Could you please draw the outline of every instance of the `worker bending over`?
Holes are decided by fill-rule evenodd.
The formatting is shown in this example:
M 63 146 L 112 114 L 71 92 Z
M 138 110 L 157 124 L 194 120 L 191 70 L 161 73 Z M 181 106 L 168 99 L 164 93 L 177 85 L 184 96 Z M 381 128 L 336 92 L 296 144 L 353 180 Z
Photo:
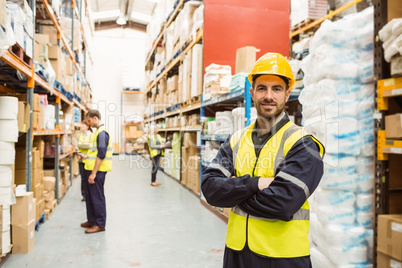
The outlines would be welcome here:
M 106 132 L 104 124 L 100 124 L 101 116 L 98 110 L 89 110 L 87 114 L 87 119 L 91 126 L 92 127 L 97 129 L 91 138 L 91 145 L 88 151 L 85 165 L 85 169 L 88 179 L 88 189 L 86 198 L 87 216 L 87 222 L 81 224 L 81 227 L 88 228 L 84 233 L 94 233 L 106 230 L 105 229 L 106 219 L 106 202 L 104 192 L 104 185 L 107 172 L 112 170 L 112 158 L 113 150 L 110 139 L 109 134 Z
M 323 163 L 324 147 L 318 140 L 290 121 L 288 115 L 284 112 L 285 104 L 289 98 L 291 89 L 295 82 L 290 65 L 282 55 L 275 53 L 267 53 L 258 60 L 248 78 L 252 86 L 250 90 L 258 115 L 256 122 L 245 128 L 234 133 L 220 148 L 216 157 L 202 175 L 202 191 L 208 203 L 214 206 L 232 208 L 229 216 L 223 266 L 229 268 L 250 268 L 257 267 L 286 268 L 311 267 L 309 242 L 308 238 L 309 226 L 309 205 L 307 199 L 314 191 L 319 183 L 323 174 Z

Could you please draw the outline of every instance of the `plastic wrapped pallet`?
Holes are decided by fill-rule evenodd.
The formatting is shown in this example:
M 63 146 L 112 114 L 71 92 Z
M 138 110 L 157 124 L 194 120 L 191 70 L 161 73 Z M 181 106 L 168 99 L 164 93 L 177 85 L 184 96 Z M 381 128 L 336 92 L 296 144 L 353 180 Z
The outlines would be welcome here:
M 327 13 L 327 0 L 291 0 L 291 4 L 290 19 L 292 27 L 305 20 L 310 19 L 318 19 L 325 16 Z
M 312 199 L 312 205 L 316 213 L 311 218 L 311 233 L 312 241 L 317 247 L 311 253 L 312 262 L 319 267 L 370 267 L 372 256 L 372 218 L 373 208 L 371 204 L 374 181 L 373 166 L 373 130 L 372 126 L 374 95 L 373 72 L 373 6 L 359 13 L 349 15 L 335 22 L 325 21 L 310 41 L 310 55 L 303 60 L 302 67 L 305 76 L 303 81 L 305 86 L 301 93 L 299 100 L 303 107 L 304 128 L 315 136 L 326 146 L 326 154 L 324 158 L 324 175 Z

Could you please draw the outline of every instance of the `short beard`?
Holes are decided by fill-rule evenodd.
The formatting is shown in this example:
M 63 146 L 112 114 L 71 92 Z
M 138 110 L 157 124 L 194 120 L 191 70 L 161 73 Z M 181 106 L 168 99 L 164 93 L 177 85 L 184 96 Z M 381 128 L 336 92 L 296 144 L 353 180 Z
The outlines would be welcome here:
M 283 111 L 284 111 L 285 105 L 281 106 L 283 107 L 278 107 L 278 109 L 276 113 L 272 116 L 268 117 L 265 117 L 262 112 L 260 106 L 256 107 L 257 111 L 257 114 L 260 118 L 269 123 L 276 120 Z

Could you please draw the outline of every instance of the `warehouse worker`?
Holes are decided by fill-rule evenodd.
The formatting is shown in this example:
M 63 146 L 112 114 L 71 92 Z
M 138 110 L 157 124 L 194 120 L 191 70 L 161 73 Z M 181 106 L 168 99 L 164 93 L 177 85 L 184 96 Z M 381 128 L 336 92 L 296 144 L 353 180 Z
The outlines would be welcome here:
M 89 110 L 87 114 L 87 119 L 91 127 L 96 128 L 97 129 L 90 139 L 91 144 L 87 154 L 87 159 L 85 165 L 85 169 L 88 179 L 88 189 L 86 198 L 87 216 L 87 222 L 81 224 L 81 227 L 88 228 L 84 233 L 94 233 L 106 230 L 105 229 L 106 219 L 106 203 L 104 193 L 104 186 L 106 173 L 112 169 L 112 158 L 113 150 L 110 139 L 109 134 L 106 132 L 104 124 L 100 124 L 101 116 L 98 110 Z
M 90 138 L 91 140 L 92 131 L 89 123 L 87 120 L 83 120 L 80 125 L 80 128 L 81 132 L 79 136 L 78 145 L 79 154 L 78 152 L 79 162 L 79 168 L 81 179 L 81 186 L 82 200 L 80 201 L 85 201 L 87 189 L 88 179 L 85 175 L 86 173 L 84 167 L 87 160 L 86 158 L 85 160 L 89 147 L 90 149 Z
M 151 125 L 150 132 L 150 134 L 147 139 L 150 155 L 152 162 L 153 166 L 152 167 L 152 171 L 151 186 L 157 187 L 161 185 L 161 184 L 156 182 L 156 175 L 158 170 L 160 159 L 160 157 L 164 155 L 164 150 L 165 146 L 162 140 L 162 137 L 158 134 L 159 130 L 158 129 L 155 125 Z
M 202 180 L 202 191 L 207 201 L 214 206 L 232 208 L 229 217 L 223 267 L 233 268 L 242 267 L 246 268 L 259 267 L 284 268 L 311 267 L 309 242 L 308 238 L 309 226 L 309 206 L 307 199 L 314 191 L 319 183 L 323 174 L 323 161 L 324 147 L 316 138 L 304 132 L 302 128 L 292 123 L 284 111 L 285 105 L 290 95 L 290 90 L 295 82 L 290 65 L 282 55 L 275 53 L 267 53 L 258 60 L 248 78 L 252 86 L 250 91 L 257 111 L 257 121 L 244 129 L 234 133 L 220 148 L 216 157 L 205 171 Z

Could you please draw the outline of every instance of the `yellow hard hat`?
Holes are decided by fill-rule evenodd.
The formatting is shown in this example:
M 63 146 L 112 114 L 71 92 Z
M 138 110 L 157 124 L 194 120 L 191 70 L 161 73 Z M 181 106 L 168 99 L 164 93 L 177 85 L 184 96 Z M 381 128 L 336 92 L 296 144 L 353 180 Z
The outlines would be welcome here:
M 265 74 L 282 76 L 288 78 L 289 82 L 289 89 L 291 89 L 295 82 L 290 64 L 287 61 L 284 56 L 278 53 L 267 53 L 259 58 L 256 62 L 251 72 L 248 76 L 249 81 L 252 86 L 253 80 L 254 75 L 263 75 Z

